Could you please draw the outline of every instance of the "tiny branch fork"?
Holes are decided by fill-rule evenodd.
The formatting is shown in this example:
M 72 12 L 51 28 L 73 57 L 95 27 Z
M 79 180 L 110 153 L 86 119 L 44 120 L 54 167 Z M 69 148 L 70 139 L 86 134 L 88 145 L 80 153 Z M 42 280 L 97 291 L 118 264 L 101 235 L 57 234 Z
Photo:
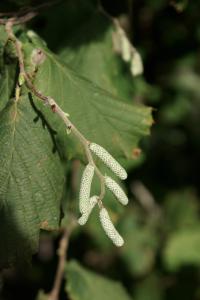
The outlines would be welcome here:
M 52 112 L 57 114 L 63 121 L 68 129 L 75 135 L 82 144 L 85 150 L 86 155 L 89 163 L 94 166 L 96 175 L 97 175 L 100 181 L 101 187 L 101 191 L 98 199 L 100 208 L 102 205 L 102 200 L 105 194 L 105 180 L 103 175 L 98 168 L 95 163 L 89 147 L 90 143 L 76 127 L 69 119 L 69 115 L 63 111 L 53 98 L 42 94 L 41 91 L 37 90 L 33 84 L 31 78 L 25 69 L 23 52 L 21 43 L 14 34 L 12 28 L 14 24 L 13 21 L 16 19 L 10 18 L 7 22 L 5 26 L 8 37 L 14 44 L 15 46 L 19 62 L 20 75 L 24 77 L 26 85 L 31 92 L 39 99 L 43 101 L 46 105 L 50 106 Z

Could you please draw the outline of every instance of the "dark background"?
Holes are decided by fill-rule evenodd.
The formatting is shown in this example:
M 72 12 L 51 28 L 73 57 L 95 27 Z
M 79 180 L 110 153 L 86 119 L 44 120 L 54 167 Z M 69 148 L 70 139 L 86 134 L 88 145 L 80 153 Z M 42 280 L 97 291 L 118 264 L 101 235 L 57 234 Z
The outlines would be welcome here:
M 140 268 L 129 267 L 128 258 L 113 253 L 113 248 L 105 248 L 94 242 L 90 234 L 80 232 L 71 238 L 69 252 L 69 257 L 77 258 L 83 264 L 92 269 L 109 277 L 122 281 L 132 296 L 134 300 L 195 300 L 200 299 L 200 240 L 199 204 L 200 180 L 199 172 L 200 160 L 200 11 L 200 4 L 199 0 L 193 1 L 142 0 L 124 1 L 117 0 L 110 1 L 102 0 L 102 4 L 107 12 L 116 17 L 125 14 L 129 17 L 130 25 L 130 38 L 141 54 L 143 59 L 144 67 L 144 74 L 134 79 L 135 90 L 133 96 L 145 104 L 153 107 L 154 123 L 150 137 L 143 139 L 140 146 L 144 153 L 144 160 L 137 167 L 130 169 L 127 187 L 130 197 L 134 198 L 134 216 L 137 227 L 135 235 L 141 238 L 134 239 L 134 232 L 131 243 L 136 244 L 137 252 L 130 247 L 129 251 L 135 261 L 144 266 Z M 27 270 L 9 270 L 5 271 L 5 277 L 1 299 L 8 300 L 19 298 L 24 299 L 34 299 L 39 288 L 49 291 L 51 287 L 56 267 L 56 248 L 60 237 L 54 238 L 49 234 L 43 233 L 41 239 L 41 245 L 39 254 L 34 256 L 32 266 Z M 143 190 L 147 191 L 154 200 L 153 213 L 145 209 L 140 202 L 134 184 L 138 182 L 142 183 Z M 170 257 L 165 252 L 171 242 L 172 236 L 177 235 L 181 229 L 186 240 L 174 248 Z M 43 33 L 48 21 L 47 16 L 39 15 L 34 21 L 35 28 Z M 152 255 L 148 261 L 147 245 L 152 244 L 155 239 L 155 246 L 150 247 Z M 194 231 L 199 233 L 199 238 L 191 238 Z M 160 215 L 152 218 L 157 208 Z M 182 252 L 187 253 L 186 258 L 181 259 Z M 10 1 L 10 8 L 17 7 Z M 63 292 L 62 298 L 66 299 Z

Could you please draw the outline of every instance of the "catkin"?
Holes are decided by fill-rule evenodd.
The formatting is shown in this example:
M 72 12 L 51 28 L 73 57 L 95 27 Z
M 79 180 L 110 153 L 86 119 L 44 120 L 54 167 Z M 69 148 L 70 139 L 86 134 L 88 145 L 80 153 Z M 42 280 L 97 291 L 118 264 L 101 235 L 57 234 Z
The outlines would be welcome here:
M 117 182 L 116 182 L 111 178 L 107 176 L 105 176 L 105 183 L 108 188 L 115 196 L 121 204 L 126 205 L 128 204 L 128 198 L 122 189 L 118 184 Z
M 117 231 L 114 226 L 110 218 L 106 209 L 105 208 L 101 208 L 100 213 L 99 215 L 101 224 L 106 234 L 112 241 L 115 245 L 119 247 L 123 245 L 124 244 L 124 240 L 123 239 Z
M 122 57 L 124 61 L 129 62 L 131 58 L 131 45 L 129 41 L 124 32 L 123 32 L 121 36 L 121 45 Z
M 110 154 L 101 146 L 95 143 L 91 143 L 90 145 L 90 149 L 108 166 L 117 176 L 123 180 L 127 178 L 127 174 L 125 170 Z
M 143 66 L 141 57 L 139 53 L 135 50 L 134 50 L 132 54 L 131 61 L 131 65 L 130 70 L 132 75 L 135 76 L 140 75 L 143 71 Z
M 88 208 L 82 215 L 78 220 L 78 223 L 81 225 L 85 225 L 95 205 L 96 205 L 98 201 L 98 197 L 96 196 L 94 196 L 89 199 L 89 204 Z
M 81 181 L 79 199 L 79 208 L 81 213 L 83 213 L 87 211 L 90 206 L 89 200 L 90 196 L 91 185 L 94 174 L 94 166 L 90 164 L 88 164 L 83 172 L 83 173 Z

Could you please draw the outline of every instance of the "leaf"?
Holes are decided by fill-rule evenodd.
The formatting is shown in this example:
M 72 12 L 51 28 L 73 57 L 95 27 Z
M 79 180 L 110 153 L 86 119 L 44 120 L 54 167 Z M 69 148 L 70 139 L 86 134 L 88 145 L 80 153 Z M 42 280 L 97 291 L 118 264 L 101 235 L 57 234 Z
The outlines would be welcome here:
M 113 34 L 116 29 L 113 24 L 113 21 L 104 14 L 100 9 L 97 1 L 89 1 L 71 0 L 56 8 L 56 14 L 54 10 L 45 16 L 48 21 L 45 28 L 44 36 L 47 41 L 48 45 L 56 51 L 66 63 L 74 69 L 78 74 L 86 77 L 91 80 L 99 86 L 116 96 L 121 97 L 125 100 L 129 101 L 129 103 L 133 101 L 134 91 L 136 90 L 135 83 L 130 73 L 128 64 L 124 63 L 114 50 L 113 43 Z M 49 36 L 49 32 L 53 33 Z
M 97 8 L 98 0 L 88 0 L 84 1 L 80 0 L 67 0 L 69 1 L 64 1 L 55 6 L 50 8 L 41 14 L 41 18 L 43 16 L 45 20 L 45 25 L 41 28 L 40 32 L 42 36 L 49 46 L 49 48 L 55 52 L 59 51 L 62 47 L 66 46 L 66 41 L 71 34 L 75 26 L 80 29 L 82 26 L 82 24 L 88 20 Z M 79 45 L 79 41 L 77 40 L 77 46 Z M 51 34 L 48 33 L 51 32 Z
M 65 274 L 67 282 L 65 289 L 71 300 L 86 300 L 90 299 L 97 300 L 130 300 L 130 298 L 123 287 L 120 283 L 106 278 L 84 268 L 75 261 L 70 261 L 67 265 L 66 270 L 66 274 Z
M 6 44 L 7 39 L 7 35 L 5 31 L 5 26 L 0 26 L 0 111 L 3 109 L 9 100 L 14 94 L 16 76 L 17 68 L 17 63 L 16 59 L 13 55 L 13 44 L 11 47 L 11 42 Z
M 147 277 L 137 283 L 136 286 L 134 284 L 134 299 L 137 300 L 160 300 L 164 299 L 164 289 L 163 287 L 162 278 L 160 274 L 159 275 L 152 273 Z
M 59 104 L 64 111 L 70 114 L 70 119 L 88 140 L 98 143 L 104 147 L 115 156 L 124 156 L 131 159 L 133 152 L 141 137 L 149 133 L 149 128 L 152 123 L 151 113 L 151 109 L 143 106 L 134 106 L 126 104 L 121 101 L 108 92 L 101 89 L 88 80 L 80 76 L 61 61 L 46 48 L 42 48 L 47 58 L 39 67 L 34 84 L 44 94 L 53 97 Z M 52 127 L 58 132 L 58 136 L 59 142 L 71 157 L 79 157 L 83 152 L 82 146 L 74 139 L 72 144 L 72 137 L 68 138 L 66 134 L 65 127 L 57 116 L 52 116 L 52 112 L 41 104 L 40 108 L 44 113 Z M 23 45 L 25 50 L 29 54 L 26 62 L 30 65 L 31 45 L 27 43 Z
M 0 234 L 2 247 L 0 247 L 0 267 L 23 261 L 28 260 L 31 254 L 37 251 L 40 228 L 47 230 L 57 229 L 60 215 L 60 203 L 64 181 L 62 168 L 59 159 L 58 153 L 52 151 L 55 147 L 51 130 L 47 124 L 44 129 L 45 120 L 41 121 L 42 115 L 38 116 L 38 113 L 34 104 L 26 95 L 17 102 L 11 101 L 3 110 L 0 115 L 0 147 L 1 151 L 0 158 Z
M 199 205 L 198 200 L 193 190 L 189 189 L 184 189 L 186 190 L 172 192 L 168 194 L 167 198 L 165 200 L 165 207 L 164 205 L 165 212 L 165 216 L 166 220 L 165 224 L 169 232 L 170 231 L 177 231 L 177 229 L 190 228 L 194 227 L 199 224 L 199 215 L 198 213 L 199 209 Z
M 196 227 L 196 228 L 178 230 L 171 235 L 167 241 L 165 248 L 163 252 L 163 258 L 165 265 L 169 271 L 174 271 L 178 270 L 181 266 L 192 265 L 200 267 L 200 227 Z
M 3 47 L 4 47 L 5 43 L 7 39 L 7 34 L 5 30 L 5 26 L 4 25 L 0 25 L 0 55 L 3 53 L 1 52 Z
M 81 75 L 86 77 L 104 89 L 110 91 L 114 96 L 122 97 L 130 103 L 132 101 L 134 93 L 134 81 L 129 72 L 128 67 L 114 51 L 112 40 L 112 36 L 115 30 L 112 23 L 103 15 L 96 11 L 91 14 L 91 16 L 82 25 L 80 28 L 73 26 L 72 31 L 66 40 L 66 45 L 60 53 L 61 57 L 64 61 Z M 77 39 L 80 42 L 79 47 L 77 47 L 76 43 Z
M 124 239 L 125 243 L 121 250 L 121 256 L 131 273 L 131 274 L 139 276 L 143 275 L 149 272 L 152 268 L 154 264 L 155 258 L 156 253 L 158 245 L 158 237 L 155 229 L 151 227 L 148 223 L 142 225 L 138 219 L 138 214 L 136 210 L 134 212 L 129 209 L 129 214 L 125 215 L 124 219 L 121 221 L 121 225 L 119 228 L 120 232 Z
M 4 64 L 2 69 L 1 70 L 1 75 L 0 73 L 1 78 L 0 83 L 0 111 L 5 107 L 9 100 L 12 96 L 15 86 L 16 67 L 11 64 Z
M 45 14 L 45 25 L 41 32 L 42 35 L 51 49 L 62 57 L 63 60 L 81 75 L 85 76 L 104 89 L 109 91 L 115 95 L 122 98 L 132 104 L 132 102 L 141 102 L 141 99 L 147 99 L 153 102 L 157 101 L 160 97 L 160 92 L 158 88 L 148 84 L 142 76 L 132 78 L 128 64 L 124 63 L 120 57 L 115 52 L 113 48 L 113 32 L 116 31 L 110 18 L 106 17 L 99 7 L 99 1 L 93 0 L 84 1 L 78 0 L 68 0 Z

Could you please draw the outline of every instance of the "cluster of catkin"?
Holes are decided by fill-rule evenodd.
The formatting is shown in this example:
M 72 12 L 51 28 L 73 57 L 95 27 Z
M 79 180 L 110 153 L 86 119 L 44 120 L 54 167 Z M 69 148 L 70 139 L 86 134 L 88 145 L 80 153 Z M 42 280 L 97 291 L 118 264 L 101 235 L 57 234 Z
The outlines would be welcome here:
M 89 163 L 85 168 L 83 172 L 80 188 L 79 203 L 79 208 L 82 215 L 81 216 L 78 221 L 80 225 L 84 225 L 87 221 L 93 209 L 98 202 L 99 201 L 99 197 L 95 195 L 91 197 L 90 193 L 91 189 L 91 186 L 95 170 L 95 166 Z M 91 151 L 103 161 L 120 179 L 124 180 L 127 178 L 127 174 L 125 170 L 105 149 L 99 145 L 94 143 L 90 143 L 89 147 Z M 105 232 L 115 245 L 119 247 L 123 245 L 124 242 L 123 239 L 115 228 L 111 220 L 105 207 L 104 208 L 102 204 L 98 206 L 100 207 L 99 215 L 100 221 L 103 228 Z M 121 204 L 125 205 L 128 203 L 128 199 L 126 195 L 118 183 L 108 176 L 104 175 L 104 181 L 106 186 L 114 195 L 118 199 Z

